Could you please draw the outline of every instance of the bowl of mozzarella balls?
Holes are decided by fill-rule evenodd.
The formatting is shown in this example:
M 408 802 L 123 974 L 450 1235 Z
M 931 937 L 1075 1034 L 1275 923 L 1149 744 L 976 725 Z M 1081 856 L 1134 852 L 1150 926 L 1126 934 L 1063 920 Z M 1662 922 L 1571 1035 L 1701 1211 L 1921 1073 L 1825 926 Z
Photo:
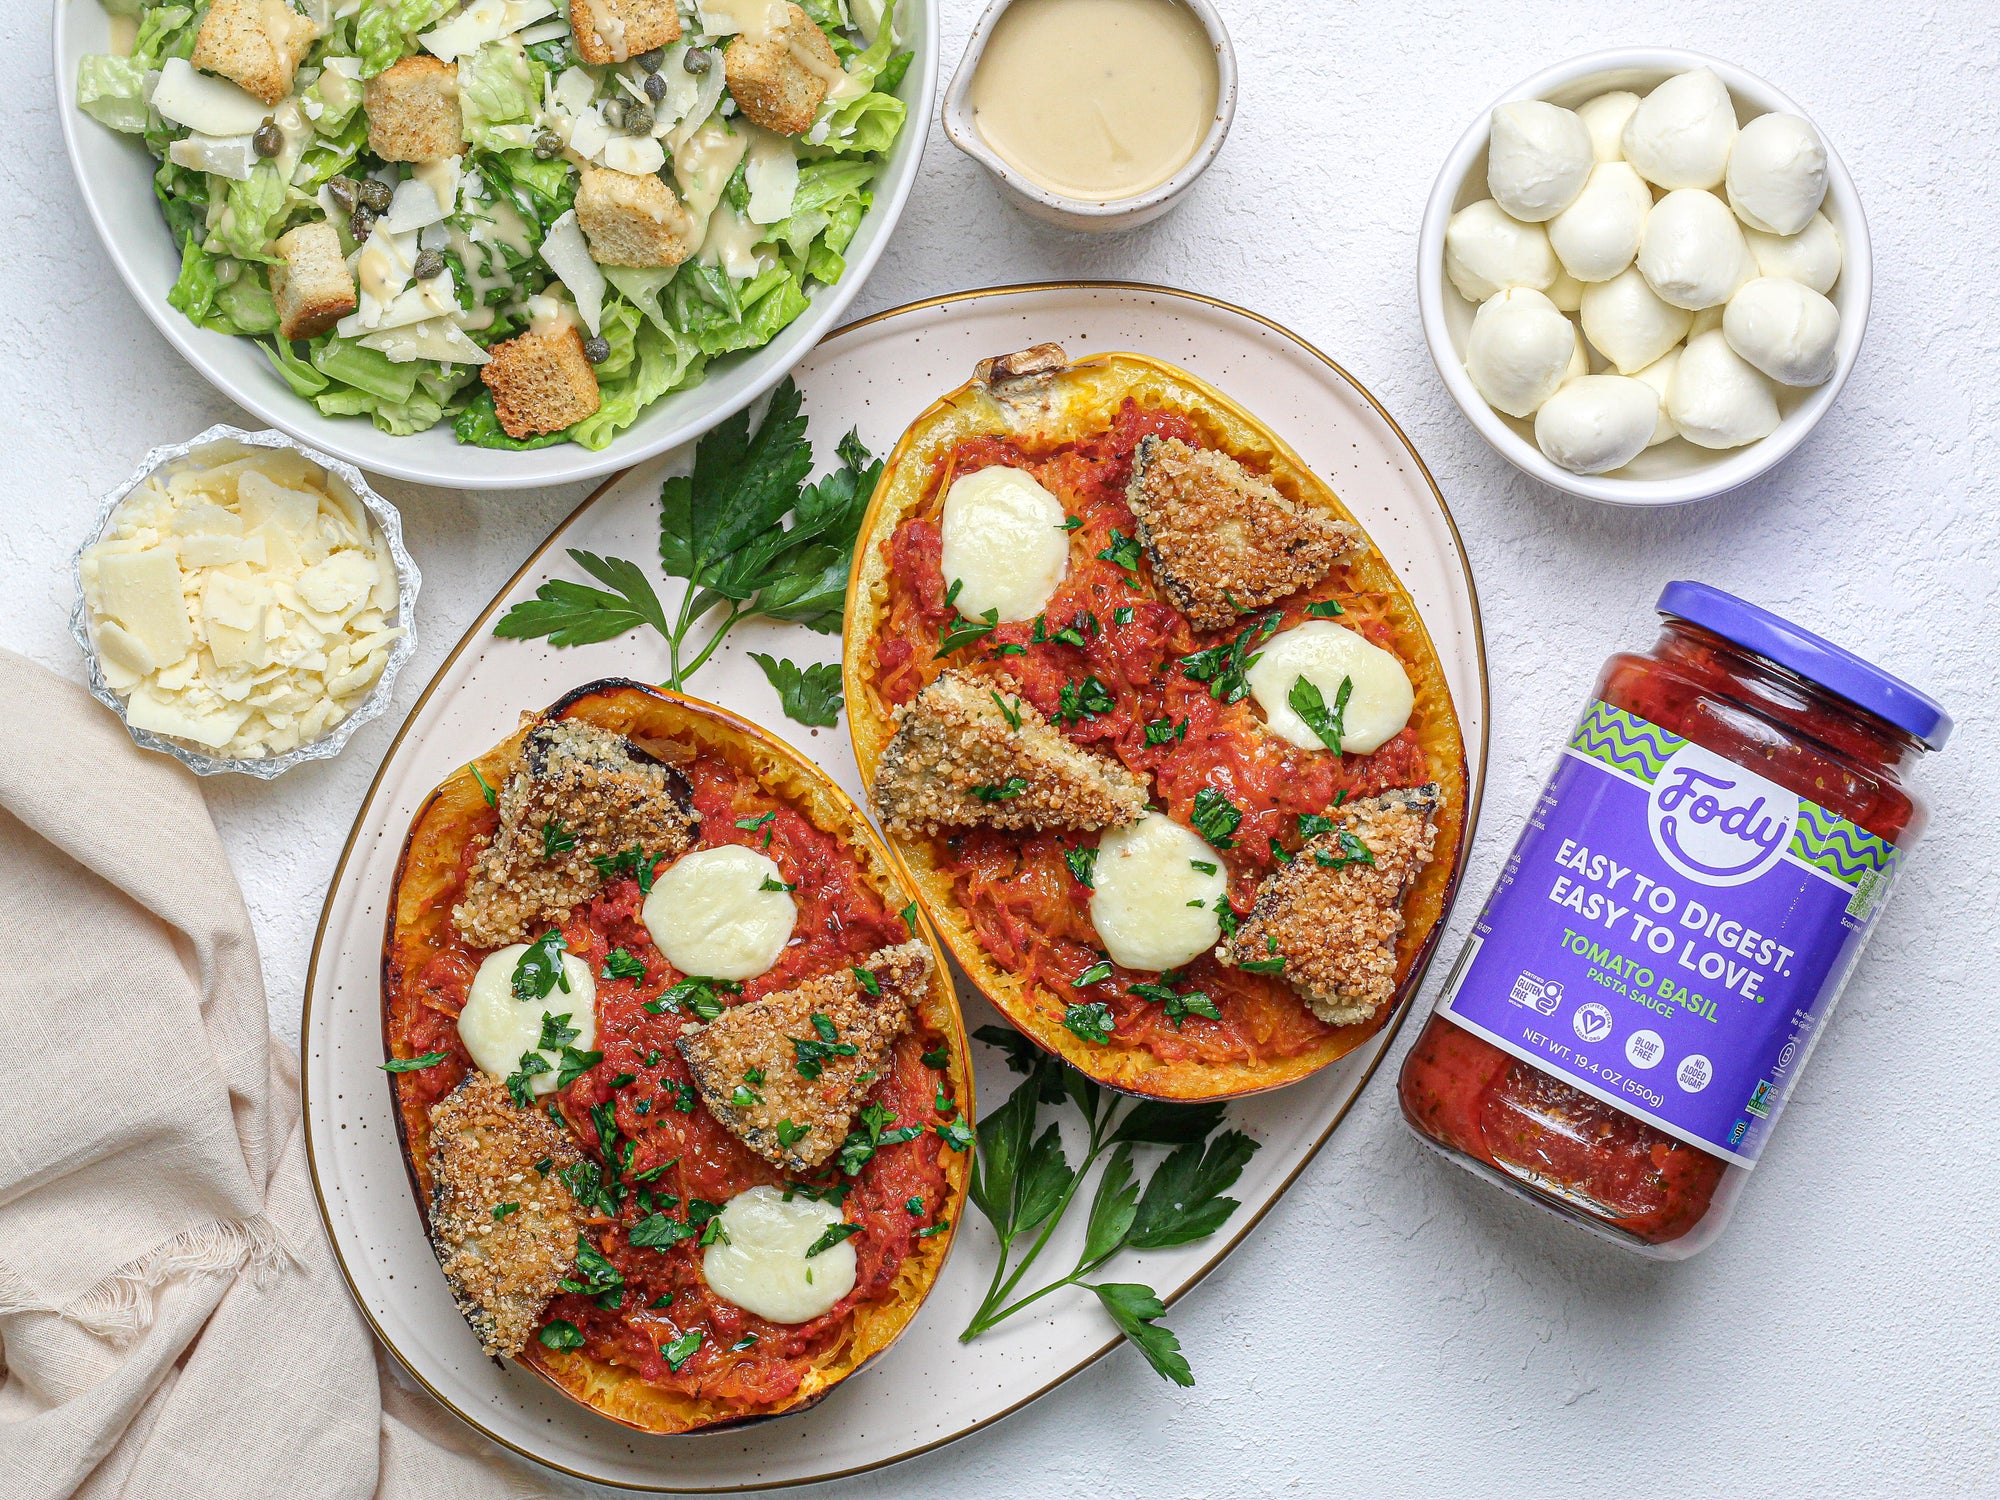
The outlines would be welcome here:
M 1850 177 L 1817 129 L 1785 95 L 1750 73 L 1694 52 L 1636 48 L 1582 57 L 1526 80 L 1469 129 L 1446 163 L 1428 205 L 1420 241 L 1419 304 L 1431 353 L 1456 402 L 1495 449 L 1526 473 L 1570 494 L 1627 506 L 1673 505 L 1717 496 L 1758 477 L 1790 453 L 1831 405 L 1854 363 L 1867 319 L 1870 291 L 1869 238 Z

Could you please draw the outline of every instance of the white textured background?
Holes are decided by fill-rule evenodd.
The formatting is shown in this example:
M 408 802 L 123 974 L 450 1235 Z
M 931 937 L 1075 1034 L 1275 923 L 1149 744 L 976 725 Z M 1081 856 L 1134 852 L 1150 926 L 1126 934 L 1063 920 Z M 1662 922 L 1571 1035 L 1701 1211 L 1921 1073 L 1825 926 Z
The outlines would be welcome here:
M 1660 1494 L 2000 1494 L 2000 1022 L 1994 690 L 2000 552 L 1993 249 L 2000 226 L 2000 7 L 1987 0 L 1725 0 L 1380 4 L 1357 0 L 1224 0 L 1243 76 L 1233 138 L 1187 206 L 1128 236 L 1082 241 L 1019 219 L 937 132 L 905 221 L 856 312 L 972 285 L 1065 277 L 1131 278 L 1180 285 L 1247 305 L 1294 328 L 1371 385 L 1426 457 L 1465 531 L 1483 601 L 1495 703 L 1486 808 L 1454 933 L 1466 929 L 1601 658 L 1651 637 L 1653 595 L 1668 577 L 1699 576 L 1813 625 L 1928 688 L 1960 717 L 1959 738 L 1921 774 L 1935 822 L 1725 1239 L 1678 1268 L 1643 1263 L 1519 1205 L 1422 1153 L 1396 1117 L 1390 1070 L 1251 1241 L 1172 1314 L 1201 1384 L 1183 1394 L 1122 1352 L 1000 1426 L 924 1459 L 822 1492 L 845 1497 L 1052 1495 L 1594 1495 L 1625 1486 Z M 1760 484 L 1695 511 L 1630 515 L 1568 500 L 1523 479 L 1485 448 L 1447 399 L 1422 343 L 1411 283 L 1417 224 L 1437 163 L 1477 109 L 1520 77 L 1584 50 L 1645 42 L 1708 49 L 1769 77 L 1810 111 L 1855 175 L 1875 240 L 1875 309 L 1858 367 L 1839 404 L 1798 454 Z M 46 11 L 27 2 L 0 8 L 0 96 L 8 101 L 0 255 L 8 290 L 0 353 L 6 424 L 0 640 L 76 678 L 66 564 L 94 500 L 149 447 L 243 415 L 202 385 L 129 302 L 69 188 L 49 81 Z M 347 826 L 396 722 L 470 618 L 584 489 L 485 498 L 388 484 L 425 573 L 420 646 L 388 718 L 361 731 L 344 756 L 266 784 L 226 781 L 205 788 L 256 917 L 276 1025 L 294 1038 L 310 935 Z M 978 6 L 945 0 L 947 75 Z

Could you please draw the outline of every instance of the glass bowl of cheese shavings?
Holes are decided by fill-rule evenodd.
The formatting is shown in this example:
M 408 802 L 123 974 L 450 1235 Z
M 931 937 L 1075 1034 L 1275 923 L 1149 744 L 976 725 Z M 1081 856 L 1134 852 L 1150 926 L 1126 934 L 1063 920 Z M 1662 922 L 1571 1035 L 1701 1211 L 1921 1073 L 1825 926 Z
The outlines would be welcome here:
M 70 629 L 88 659 L 90 692 L 120 716 L 138 745 L 174 756 L 198 774 L 238 773 L 269 780 L 303 761 L 329 758 L 390 703 L 395 677 L 414 651 L 413 619 L 421 574 L 404 546 L 399 515 L 354 468 L 275 431 L 251 432 L 217 424 L 187 442 L 151 449 L 129 480 L 103 498 L 94 527 L 72 562 L 77 594 Z

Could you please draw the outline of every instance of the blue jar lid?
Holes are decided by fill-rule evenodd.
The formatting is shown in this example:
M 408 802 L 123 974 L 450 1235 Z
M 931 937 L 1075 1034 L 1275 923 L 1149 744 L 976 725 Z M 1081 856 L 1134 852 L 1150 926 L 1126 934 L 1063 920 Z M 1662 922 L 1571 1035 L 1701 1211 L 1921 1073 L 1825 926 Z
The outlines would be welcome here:
M 1770 612 L 1711 586 L 1690 581 L 1668 583 L 1657 601 L 1659 611 L 1694 623 L 1820 686 L 1910 734 L 1932 750 L 1942 749 L 1953 729 L 1953 720 L 1943 707 L 1925 693 L 1846 650 Z

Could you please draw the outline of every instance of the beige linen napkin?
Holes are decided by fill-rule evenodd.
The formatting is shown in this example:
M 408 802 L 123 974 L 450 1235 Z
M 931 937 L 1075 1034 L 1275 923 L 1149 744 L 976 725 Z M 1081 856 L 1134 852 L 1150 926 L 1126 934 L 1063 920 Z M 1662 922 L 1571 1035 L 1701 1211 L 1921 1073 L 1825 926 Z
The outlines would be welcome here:
M 245 906 L 193 777 L 170 759 L 138 750 L 117 720 L 77 687 L 0 650 L 0 1040 L 8 1081 L 0 1093 L 0 1496 L 134 1500 L 406 1496 L 437 1500 L 550 1492 L 432 1403 L 390 1379 L 337 1271 L 308 1186 L 294 1060 L 270 1038 L 258 956 Z

